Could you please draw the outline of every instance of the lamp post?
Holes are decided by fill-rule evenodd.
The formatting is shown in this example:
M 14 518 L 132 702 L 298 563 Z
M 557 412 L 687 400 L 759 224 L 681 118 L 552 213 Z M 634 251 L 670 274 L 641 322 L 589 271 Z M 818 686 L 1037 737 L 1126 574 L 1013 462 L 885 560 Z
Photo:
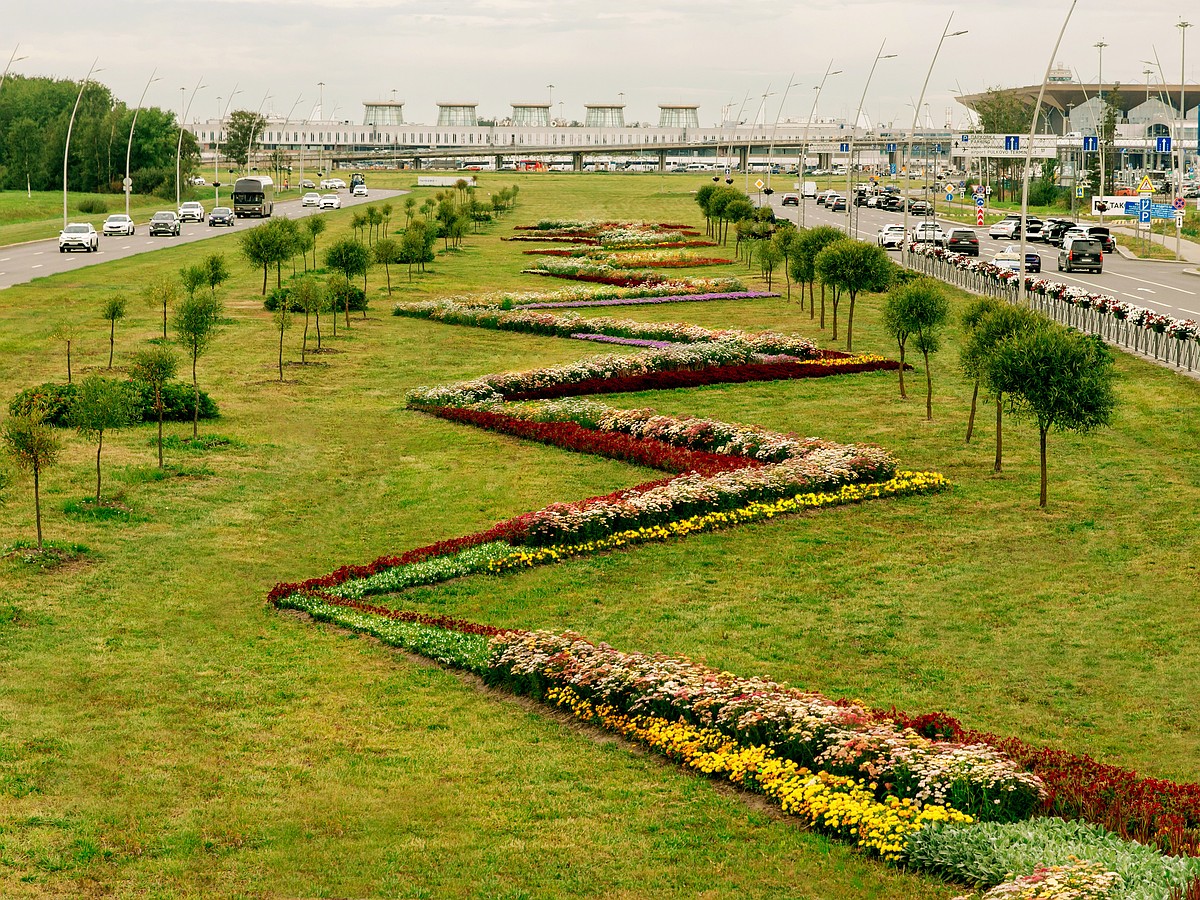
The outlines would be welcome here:
M 1183 150 L 1186 119 L 1186 75 L 1185 62 L 1186 40 L 1186 31 L 1192 24 L 1184 20 L 1180 20 L 1176 27 L 1180 29 L 1181 43 L 1180 119 L 1179 137 L 1177 143 L 1177 155 L 1174 176 L 1172 180 L 1172 197 L 1173 203 L 1178 197 L 1182 184 L 1184 157 Z M 1181 226 L 1180 215 L 1176 214 L 1176 261 L 1180 259 L 1181 243 Z
M 1027 174 L 1031 162 L 1033 137 L 1050 73 L 1056 59 L 1065 31 L 1078 0 L 1072 0 L 1046 67 L 1031 121 L 1031 126 L 1026 147 L 1024 166 Z M 1018 295 L 1020 303 L 1024 303 L 1026 299 L 1026 263 L 1025 256 L 1027 244 L 1027 229 L 1025 225 L 1027 219 L 1028 201 L 1028 178 L 1023 178 L 1022 183 L 1020 262 Z
M 549 84 L 547 88 L 549 92 L 549 103 L 551 110 L 553 107 L 553 92 L 555 85 Z
M 761 96 L 760 105 L 753 118 L 751 124 L 747 137 L 746 151 L 745 180 L 745 191 L 748 196 L 749 193 L 749 185 L 750 153 L 754 127 L 757 123 L 759 115 L 765 110 L 766 100 L 776 92 L 770 91 L 770 84 L 768 84 L 766 92 Z
M 262 110 L 268 100 L 272 99 L 268 89 L 255 113 L 255 117 L 247 148 L 247 168 L 253 168 L 252 163 L 252 159 L 255 139 L 259 130 L 260 130 L 258 121 L 261 117 Z M 264 120 L 261 126 L 265 129 L 266 122 Z
M 223 128 L 224 119 L 235 96 L 241 92 L 235 83 L 234 89 L 228 97 L 223 112 L 220 106 L 220 97 L 218 97 L 218 118 L 214 159 L 214 205 L 219 205 L 219 189 L 220 177 L 219 173 L 220 151 L 220 139 Z
M 180 122 L 177 143 L 176 166 L 176 201 L 177 207 L 181 201 L 181 150 L 185 124 L 192 102 L 195 98 L 197 92 L 205 87 L 201 83 L 203 75 L 197 82 L 183 110 Z
M 284 139 L 286 142 L 286 130 L 290 121 L 290 118 L 296 107 L 303 101 L 302 95 L 298 96 L 292 107 L 285 118 L 284 123 Z M 302 162 L 301 165 L 301 180 L 303 176 Z
M 915 131 L 918 123 L 920 107 L 923 101 L 932 72 L 944 41 L 948 37 L 960 36 L 967 33 L 966 29 L 950 33 L 949 29 L 953 18 L 953 12 L 951 12 L 938 42 L 917 102 L 915 106 L 912 127 L 910 131 L 906 156 L 907 162 L 911 164 Z M 909 205 L 905 196 L 904 209 L 904 219 L 903 223 L 904 233 L 901 244 L 902 250 L 902 264 L 908 266 L 908 221 Z M 926 167 L 928 167 L 928 159 L 926 153 Z
M 814 100 L 810 114 L 806 122 L 802 142 L 802 156 L 798 170 L 798 174 L 801 182 L 800 225 L 803 228 L 806 221 L 806 206 L 803 194 L 803 180 L 807 159 L 808 140 L 811 124 L 817 110 L 819 98 L 828 77 L 842 73 L 842 70 L 832 70 L 833 61 L 832 58 L 820 82 L 815 88 Z
M 129 217 L 132 181 L 130 175 L 130 164 L 132 139 L 142 103 L 149 86 L 160 79 L 155 77 L 156 69 L 155 69 L 142 92 L 132 120 L 127 146 L 125 174 L 123 185 L 125 197 L 125 214 Z
M 1104 107 L 1104 97 L 1102 67 L 1103 50 L 1108 44 L 1102 40 L 1093 45 L 1098 51 L 1098 97 L 1101 102 L 1101 123 L 1100 127 L 1101 139 L 1098 143 L 1099 147 L 1098 151 L 1100 164 L 1099 181 L 1099 194 L 1101 198 L 1105 195 L 1106 165 L 1104 150 L 1103 131 L 1106 125 L 1107 116 Z M 1103 212 L 1100 212 L 1100 222 L 1103 222 Z M 1028 165 L 1024 177 L 1028 179 Z
M 895 58 L 897 54 L 883 54 L 886 39 L 882 43 L 873 63 L 863 90 L 854 119 L 851 125 L 850 139 L 848 143 L 848 151 L 846 185 L 847 215 L 847 236 L 851 235 L 854 205 L 850 196 L 853 167 L 855 137 L 867 91 L 877 65 L 880 60 Z M 857 236 L 855 231 L 853 236 Z
M 767 186 L 765 192 L 769 197 L 773 192 L 771 186 L 771 179 L 773 167 L 773 156 L 775 140 L 779 121 L 791 87 L 799 84 L 793 80 L 795 73 L 789 78 L 789 82 L 785 89 L 773 125 L 768 152 L 768 171 Z
M 80 87 L 69 122 L 64 150 L 63 169 L 63 225 L 64 231 L 68 223 L 67 199 L 68 193 L 67 175 L 70 141 L 74 121 L 84 91 L 92 75 L 104 70 L 95 68 L 99 58 L 96 57 Z
M 0 88 L 2 88 L 12 64 L 28 58 L 28 56 L 17 57 L 16 54 L 19 47 L 19 42 L 14 49 L 2 74 L 0 74 Z

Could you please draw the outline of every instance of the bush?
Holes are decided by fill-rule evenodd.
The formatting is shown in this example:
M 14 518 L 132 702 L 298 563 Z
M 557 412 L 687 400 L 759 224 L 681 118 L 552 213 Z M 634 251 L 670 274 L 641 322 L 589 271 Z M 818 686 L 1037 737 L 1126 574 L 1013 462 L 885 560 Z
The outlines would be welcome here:
M 78 210 L 83 213 L 90 214 L 102 214 L 108 211 L 107 203 L 103 198 L 97 197 L 87 197 L 78 202 Z
M 285 286 L 271 291 L 264 301 L 264 308 L 269 311 L 275 312 L 285 300 L 289 303 L 289 310 L 295 313 L 304 313 L 303 308 L 293 298 L 289 287 Z M 349 310 L 358 312 L 368 308 L 366 295 L 361 288 L 351 285 Z M 335 305 L 338 311 L 344 309 L 344 300 L 342 296 L 328 295 L 327 300 Z
M 38 407 L 44 411 L 46 424 L 64 428 L 70 425 L 70 415 L 76 394 L 76 386 L 71 384 L 45 383 L 22 391 L 10 402 L 9 411 L 11 415 L 26 415 Z M 164 386 L 162 397 L 164 405 L 164 421 L 191 421 L 193 417 L 193 387 L 182 381 L 171 381 Z M 131 379 L 136 399 L 139 420 L 148 422 L 157 421 L 152 386 Z M 219 416 L 218 406 L 206 392 L 200 391 L 199 419 L 212 419 Z

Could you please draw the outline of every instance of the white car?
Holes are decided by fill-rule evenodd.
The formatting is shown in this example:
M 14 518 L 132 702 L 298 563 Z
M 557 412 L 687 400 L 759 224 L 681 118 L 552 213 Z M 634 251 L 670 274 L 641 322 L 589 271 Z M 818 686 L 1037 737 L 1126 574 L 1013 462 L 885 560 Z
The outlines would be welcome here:
M 195 176 L 189 179 L 189 184 L 196 186 L 206 186 L 207 184 L 206 179 L 201 176 Z
M 898 224 L 889 224 L 880 229 L 877 235 L 877 242 L 878 246 L 888 249 L 898 249 L 903 245 L 904 239 L 904 229 L 902 225 Z
M 181 222 L 191 221 L 204 222 L 206 215 L 203 205 L 199 202 L 193 201 L 188 201 L 181 204 L 178 210 L 177 215 Z
M 97 252 L 99 243 L 98 234 L 90 223 L 70 223 L 59 234 L 59 247 L 60 253 L 69 250 L 81 249 L 90 252 Z
M 361 183 L 355 185 L 351 193 L 355 197 L 362 197 L 364 198 L 368 196 L 368 192 L 365 184 Z
M 339 209 L 341 206 L 340 197 L 336 194 L 330 193 L 321 197 L 319 203 L 319 209 Z
M 338 178 L 329 178 L 321 180 L 320 184 L 320 190 L 336 190 L 345 189 L 346 185 L 342 179 Z
M 319 194 L 315 192 L 311 192 L 304 194 L 301 200 L 302 207 L 319 207 L 321 198 Z
M 990 237 L 998 239 L 1004 238 L 1011 239 L 1019 235 L 1020 225 L 1020 219 L 1005 219 L 992 225 L 989 229 L 988 233 Z
M 923 243 L 940 244 L 944 242 L 946 236 L 938 224 L 931 222 L 925 222 L 916 226 L 912 232 L 911 238 L 914 243 Z
M 135 225 L 132 218 L 123 214 L 112 214 L 106 219 L 102 227 L 102 232 L 105 236 L 128 235 L 133 235 L 135 232 Z

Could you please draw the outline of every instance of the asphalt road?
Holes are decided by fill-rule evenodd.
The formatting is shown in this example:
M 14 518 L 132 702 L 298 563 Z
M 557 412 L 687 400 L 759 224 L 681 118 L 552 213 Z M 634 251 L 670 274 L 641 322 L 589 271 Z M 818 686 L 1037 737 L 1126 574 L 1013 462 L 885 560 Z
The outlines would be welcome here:
M 1058 272 L 1056 265 L 1058 248 L 1046 244 L 1029 242 L 1028 249 L 1039 254 L 1042 261 L 1042 275 L 1048 279 L 1077 285 L 1181 319 L 1200 319 L 1200 277 L 1185 271 L 1197 267 L 1178 263 L 1127 259 L 1117 253 L 1105 254 L 1103 272 L 1099 274 Z M 854 210 L 858 238 L 872 241 L 883 225 L 903 222 L 903 213 L 882 211 L 860 206 Z M 846 212 L 832 213 L 811 199 L 805 201 L 804 219 L 806 225 L 832 225 L 846 230 L 847 220 Z M 980 259 L 987 259 L 1008 246 L 1020 241 L 988 238 L 986 227 L 973 228 L 980 240 Z M 780 193 L 769 198 L 777 216 L 798 222 L 800 213 L 797 207 L 782 207 Z M 971 227 L 939 218 L 942 227 Z M 923 219 L 909 214 L 909 231 Z
M 261 220 L 239 218 L 232 228 L 208 226 L 207 220 L 203 223 L 185 222 L 179 237 L 149 236 L 147 223 L 137 223 L 137 233 L 131 236 L 100 237 L 99 251 L 93 253 L 78 251 L 59 253 L 57 238 L 29 243 L 0 247 L 0 289 L 27 282 L 34 278 L 74 271 L 82 268 L 157 250 L 203 240 L 252 227 Z M 351 198 L 348 191 L 339 192 L 343 208 L 369 204 L 398 197 L 409 192 L 396 190 L 371 189 L 367 198 Z M 274 214 L 297 219 L 320 213 L 316 208 L 302 207 L 299 199 L 275 203 Z M 171 204 L 164 204 L 164 208 L 171 209 Z

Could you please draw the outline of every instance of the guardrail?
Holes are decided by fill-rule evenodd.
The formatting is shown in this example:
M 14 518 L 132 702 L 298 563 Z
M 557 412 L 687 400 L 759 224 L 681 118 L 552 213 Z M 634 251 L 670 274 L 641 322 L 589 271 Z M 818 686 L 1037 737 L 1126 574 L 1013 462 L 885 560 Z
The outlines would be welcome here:
M 1192 320 L 1181 320 L 1101 294 L 1089 292 L 1077 287 L 1026 274 L 1026 295 L 1029 306 L 1065 326 L 1098 336 L 1109 344 L 1188 372 L 1200 370 L 1200 324 Z M 911 244 L 908 258 L 909 268 L 976 294 L 1015 303 L 1019 302 L 1018 275 L 991 263 L 944 250 L 928 244 Z

